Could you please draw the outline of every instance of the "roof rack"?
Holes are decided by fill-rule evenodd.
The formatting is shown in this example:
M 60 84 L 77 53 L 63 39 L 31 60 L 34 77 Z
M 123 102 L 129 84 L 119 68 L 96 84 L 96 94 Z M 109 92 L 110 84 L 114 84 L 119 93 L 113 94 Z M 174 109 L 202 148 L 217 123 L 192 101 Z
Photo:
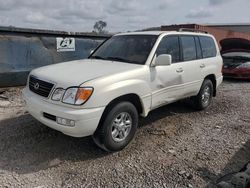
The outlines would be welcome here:
M 206 31 L 196 29 L 186 28 L 181 28 L 177 31 L 181 32 L 185 32 L 184 31 L 190 32 L 203 33 L 208 34 L 208 32 Z

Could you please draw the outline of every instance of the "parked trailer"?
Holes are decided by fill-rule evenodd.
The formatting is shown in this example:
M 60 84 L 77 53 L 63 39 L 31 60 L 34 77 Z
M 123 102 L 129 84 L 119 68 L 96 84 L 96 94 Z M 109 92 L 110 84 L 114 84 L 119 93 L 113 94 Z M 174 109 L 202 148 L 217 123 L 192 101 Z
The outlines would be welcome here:
M 30 29 L 7 27 L 0 27 L 0 87 L 20 86 L 25 84 L 29 73 L 32 69 L 43 66 L 68 61 L 87 58 L 91 51 L 97 47 L 101 43 L 111 36 L 107 35 L 98 35 L 94 33 L 63 32 L 63 31 L 38 30 Z

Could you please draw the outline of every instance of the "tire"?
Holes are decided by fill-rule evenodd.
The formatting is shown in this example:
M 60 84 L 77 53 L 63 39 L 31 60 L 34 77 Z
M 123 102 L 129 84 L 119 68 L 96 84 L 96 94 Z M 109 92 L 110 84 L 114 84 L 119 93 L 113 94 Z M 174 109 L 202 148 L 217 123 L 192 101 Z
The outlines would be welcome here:
M 107 151 L 112 152 L 119 151 L 126 147 L 131 141 L 133 138 L 136 132 L 138 124 L 138 113 L 136 108 L 132 103 L 128 102 L 120 102 L 112 107 L 108 112 L 101 123 L 97 130 L 93 136 L 93 139 L 96 144 L 103 149 Z
M 194 103 L 194 107 L 198 110 L 203 110 L 207 108 L 211 105 L 213 94 L 213 84 L 211 80 L 207 79 L 205 79 L 197 96 L 193 97 L 192 99 Z

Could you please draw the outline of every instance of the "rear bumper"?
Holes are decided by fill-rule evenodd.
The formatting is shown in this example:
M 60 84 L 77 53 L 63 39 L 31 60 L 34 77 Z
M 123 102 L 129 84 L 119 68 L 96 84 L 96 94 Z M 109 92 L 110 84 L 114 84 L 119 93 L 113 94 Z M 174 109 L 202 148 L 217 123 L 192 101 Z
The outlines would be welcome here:
M 26 108 L 29 113 L 36 119 L 42 123 L 53 129 L 57 130 L 67 135 L 75 137 L 83 137 L 93 135 L 98 125 L 103 112 L 105 107 L 96 108 L 90 109 L 76 109 L 55 104 L 50 103 L 43 99 L 37 95 L 31 92 L 26 88 L 23 91 L 23 97 L 26 103 Z M 44 113 L 50 114 L 54 116 L 69 119 L 75 121 L 75 127 L 70 127 L 58 124 L 57 122 L 44 117 Z
M 231 78 L 246 79 L 250 79 L 250 69 L 246 68 L 241 68 L 243 69 L 223 69 L 223 76 L 227 78 Z
M 216 84 L 217 82 L 216 87 L 217 88 L 223 81 L 223 76 L 219 76 L 221 77 L 216 78 Z

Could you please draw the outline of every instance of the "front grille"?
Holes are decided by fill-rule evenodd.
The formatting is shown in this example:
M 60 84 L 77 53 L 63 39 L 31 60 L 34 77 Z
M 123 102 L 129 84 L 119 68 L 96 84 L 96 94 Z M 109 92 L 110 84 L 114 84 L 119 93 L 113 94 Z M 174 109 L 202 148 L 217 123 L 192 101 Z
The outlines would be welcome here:
M 233 69 L 239 66 L 240 65 L 242 64 L 236 63 L 224 63 L 224 68 L 231 69 Z
M 224 77 L 228 77 L 231 78 L 229 77 L 234 78 L 250 78 L 250 74 L 241 74 L 243 73 L 239 74 L 225 73 L 223 75 Z
M 250 78 L 250 74 L 241 74 L 241 77 L 248 78 Z
M 54 85 L 54 84 L 41 80 L 38 79 L 33 76 L 30 76 L 29 81 L 29 89 L 33 92 L 39 95 L 44 97 L 48 97 Z
M 237 77 L 237 75 L 236 74 L 228 73 L 223 73 L 223 76 L 226 77 Z
M 56 121 L 56 116 L 49 114 L 44 112 L 43 115 L 44 117 L 53 121 Z

